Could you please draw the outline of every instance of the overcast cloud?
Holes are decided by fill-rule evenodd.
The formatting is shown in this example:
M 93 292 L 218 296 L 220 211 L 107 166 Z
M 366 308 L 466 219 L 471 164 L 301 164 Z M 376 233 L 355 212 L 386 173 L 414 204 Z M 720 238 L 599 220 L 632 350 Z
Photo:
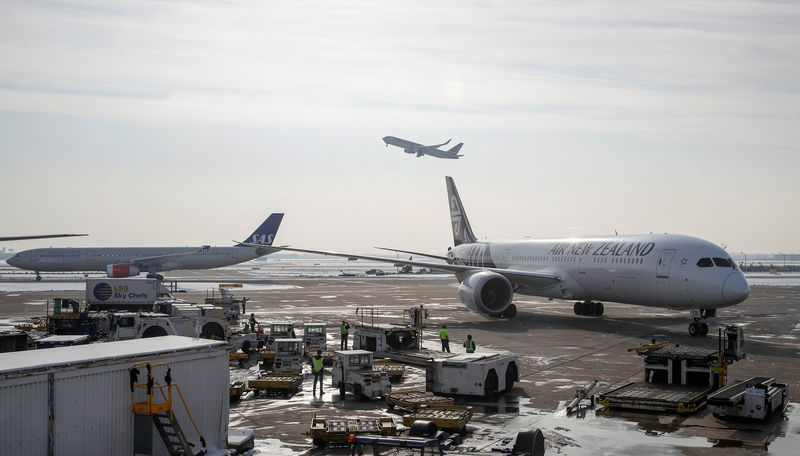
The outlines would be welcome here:
M 0 174 L 3 235 L 67 231 L 92 233 L 89 238 L 15 243 L 17 249 L 49 245 L 225 245 L 250 233 L 270 211 L 287 212 L 276 242 L 303 247 L 366 251 L 374 244 L 442 253 L 451 242 L 443 175 L 454 176 L 475 231 L 483 238 L 655 232 L 687 233 L 728 245 L 731 251 L 800 251 L 797 178 L 800 173 L 800 6 L 793 2 L 339 2 L 73 2 L 0 2 L 0 7 Z M 415 158 L 380 142 L 386 134 L 430 144 L 452 140 L 465 143 L 461 161 Z

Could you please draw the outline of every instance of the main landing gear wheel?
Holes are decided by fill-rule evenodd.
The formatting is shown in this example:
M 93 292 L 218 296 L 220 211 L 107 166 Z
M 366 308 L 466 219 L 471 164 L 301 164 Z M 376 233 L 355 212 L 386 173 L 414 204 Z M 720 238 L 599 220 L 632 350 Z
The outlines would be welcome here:
M 511 304 L 501 315 L 501 317 L 506 318 L 513 318 L 516 316 L 517 312 L 517 307 L 513 304 Z
M 594 315 L 598 316 L 603 315 L 604 311 L 604 307 L 602 303 L 598 302 L 588 301 L 584 301 L 582 302 L 576 302 L 574 305 L 574 311 L 576 315 L 586 316 L 590 316 Z
M 703 322 L 692 322 L 689 326 L 689 334 L 694 337 L 702 337 L 708 335 L 708 325 Z
M 38 281 L 41 281 L 42 279 L 42 278 L 37 272 L 36 278 L 34 278 Z

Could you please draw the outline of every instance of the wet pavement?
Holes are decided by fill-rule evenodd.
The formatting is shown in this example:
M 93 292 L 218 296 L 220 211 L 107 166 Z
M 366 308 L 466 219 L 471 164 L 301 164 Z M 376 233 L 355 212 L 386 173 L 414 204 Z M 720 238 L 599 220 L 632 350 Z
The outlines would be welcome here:
M 643 375 L 642 358 L 626 350 L 651 341 L 717 347 L 717 328 L 731 323 L 744 326 L 747 358 L 729 367 L 729 381 L 765 374 L 789 385 L 789 393 L 796 403 L 800 376 L 800 286 L 753 286 L 750 298 L 740 305 L 718 310 L 718 317 L 709 320 L 710 336 L 696 339 L 688 335 L 689 312 L 606 303 L 603 317 L 574 316 L 571 302 L 520 296 L 515 301 L 520 313 L 512 320 L 491 319 L 468 312 L 458 300 L 456 281 L 451 277 L 387 277 L 369 278 L 283 278 L 262 282 L 265 287 L 236 293 L 250 298 L 246 308 L 260 321 L 328 322 L 328 343 L 338 348 L 338 323 L 343 319 L 357 323 L 356 308 L 374 305 L 378 310 L 377 323 L 400 322 L 403 309 L 422 304 L 431 312 L 424 333 L 426 347 L 436 349 L 438 329 L 447 323 L 453 350 L 460 352 L 467 333 L 472 335 L 481 351 L 505 350 L 519 356 L 522 378 L 512 393 L 493 400 L 458 399 L 456 403 L 473 406 L 474 414 L 464 446 L 485 450 L 502 437 L 525 429 L 541 428 L 547 440 L 547 454 L 581 455 L 590 454 L 760 454 L 768 444 L 769 454 L 795 454 L 800 442 L 800 404 L 792 404 L 784 414 L 764 422 L 717 420 L 706 410 L 687 416 L 665 414 L 587 410 L 567 416 L 563 407 L 574 397 L 575 390 L 595 378 L 599 383 L 593 393 L 631 381 L 640 381 Z M 382 400 L 356 401 L 349 395 L 343 402 L 327 376 L 324 396 L 312 396 L 310 369 L 307 365 L 303 391 L 289 399 L 246 396 L 231 405 L 230 428 L 253 428 L 257 438 L 255 455 L 348 454 L 345 449 L 314 449 L 306 433 L 313 416 L 377 417 L 390 414 L 400 423 L 400 412 L 389 411 Z M 0 314 L 8 325 L 42 314 L 44 298 L 83 296 L 78 292 L 16 292 L 0 294 Z M 392 384 L 395 391 L 424 390 L 424 369 L 408 367 L 403 382 Z M 255 378 L 258 368 L 241 369 L 232 365 L 231 379 Z M 236 281 L 236 277 L 217 277 L 210 272 L 196 280 L 225 282 Z M 206 292 L 190 291 L 180 297 L 190 300 L 203 300 Z

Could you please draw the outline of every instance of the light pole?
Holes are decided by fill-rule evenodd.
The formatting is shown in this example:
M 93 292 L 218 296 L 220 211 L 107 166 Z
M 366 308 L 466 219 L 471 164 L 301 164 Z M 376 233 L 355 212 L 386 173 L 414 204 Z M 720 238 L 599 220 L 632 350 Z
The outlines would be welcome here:
M 743 252 L 739 252 L 744 256 L 744 260 L 743 264 L 746 268 L 746 254 Z

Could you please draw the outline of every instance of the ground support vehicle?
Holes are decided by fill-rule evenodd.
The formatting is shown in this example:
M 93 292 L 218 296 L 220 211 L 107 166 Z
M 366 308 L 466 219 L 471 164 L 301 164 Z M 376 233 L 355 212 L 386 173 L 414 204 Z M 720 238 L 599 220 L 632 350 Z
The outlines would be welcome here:
M 237 284 L 219 284 L 218 291 L 212 288 L 207 290 L 207 295 L 204 302 L 210 304 L 224 308 L 226 313 L 234 320 L 238 320 L 244 312 L 248 298 L 236 298 L 232 293 L 232 288 L 240 288 L 244 285 L 239 283 Z
M 719 345 L 717 349 L 705 347 L 675 346 L 668 344 L 652 344 L 632 349 L 644 358 L 644 382 L 631 382 L 616 388 L 599 393 L 595 397 L 595 403 L 611 408 L 623 408 L 640 410 L 682 413 L 693 413 L 706 405 L 708 394 L 725 385 L 727 380 L 727 366 L 733 362 L 745 358 L 742 327 L 728 326 L 723 333 L 720 329 Z
M 246 386 L 244 381 L 235 381 L 230 384 L 230 400 L 233 401 L 239 400 L 241 396 L 246 390 Z
M 426 391 L 415 391 L 411 392 L 394 392 L 383 395 L 389 409 L 397 407 L 410 411 L 414 411 L 423 406 L 427 406 L 454 405 L 454 399 L 446 397 L 442 397 Z
M 169 292 L 160 281 L 153 279 L 127 278 L 104 278 L 100 279 L 86 279 L 85 298 L 88 310 L 105 311 L 125 311 L 150 310 L 155 302 L 162 296 L 169 296 Z
M 396 425 L 391 417 L 369 418 L 333 418 L 319 417 L 315 416 L 312 421 L 308 435 L 310 435 L 315 446 L 322 448 L 328 445 L 348 445 L 350 436 L 355 436 L 361 434 L 375 434 L 385 436 L 391 436 L 396 435 L 397 431 Z
M 417 330 L 406 326 L 390 325 L 355 325 L 353 340 L 353 348 L 365 350 L 377 353 L 387 353 L 398 350 L 412 350 L 416 349 L 418 345 Z
M 736 382 L 709 395 L 707 399 L 707 404 L 715 417 L 723 417 L 727 416 L 751 418 L 764 420 L 772 411 L 783 409 L 786 398 L 787 385 L 776 382 L 775 378 L 761 377 L 754 377 L 747 380 Z
M 426 369 L 426 390 L 434 393 L 491 397 L 496 394 L 511 391 L 515 382 L 519 380 L 519 363 L 516 356 L 485 352 L 487 353 L 465 353 L 447 358 L 435 359 Z
M 472 407 L 452 405 L 438 405 L 434 406 L 422 406 L 411 413 L 403 417 L 403 425 L 410 426 L 415 422 L 420 420 L 434 422 L 439 429 L 444 429 L 454 431 L 463 431 L 472 417 Z
M 248 389 L 254 391 L 256 397 L 262 393 L 269 396 L 278 396 L 289 397 L 296 393 L 301 387 L 303 380 L 302 374 L 289 374 L 267 373 L 261 375 L 256 379 L 248 381 Z
M 253 333 L 244 333 L 238 332 L 230 335 L 229 340 L 233 351 L 239 350 L 248 355 L 253 351 L 257 349 L 259 343 L 258 341 L 257 334 Z
M 372 353 L 364 350 L 349 350 L 345 351 L 336 351 L 334 355 L 334 365 L 332 369 L 332 386 L 338 389 L 343 400 L 347 391 L 351 392 L 358 399 L 369 399 L 383 396 L 391 391 L 391 384 L 388 377 L 384 372 L 373 372 Z
M 323 323 L 305 323 L 303 327 L 303 336 L 302 336 L 304 348 L 306 353 L 316 354 L 317 350 L 327 351 L 327 344 L 326 325 Z
M 539 429 L 519 432 L 512 436 L 506 437 L 489 448 L 478 450 L 474 448 L 463 448 L 458 446 L 461 440 L 459 434 L 451 435 L 444 431 L 440 431 L 434 423 L 421 420 L 413 423 L 407 436 L 355 435 L 352 439 L 350 456 L 374 455 L 435 456 L 475 456 L 501 453 L 511 455 L 543 456 L 545 443 L 543 434 Z
M 303 348 L 301 339 L 277 339 L 275 345 L 276 347 L 272 371 L 276 373 L 302 374 L 303 364 Z
M 390 381 L 399 381 L 405 373 L 405 365 L 398 363 L 393 362 L 389 359 L 384 359 L 380 360 L 374 360 L 373 365 L 373 371 L 378 372 L 385 373 L 389 377 Z
M 280 322 L 276 323 L 270 323 L 270 331 L 266 337 L 264 347 L 275 350 L 275 341 L 278 339 L 284 339 L 288 338 L 289 329 L 293 326 L 291 323 L 285 322 Z

